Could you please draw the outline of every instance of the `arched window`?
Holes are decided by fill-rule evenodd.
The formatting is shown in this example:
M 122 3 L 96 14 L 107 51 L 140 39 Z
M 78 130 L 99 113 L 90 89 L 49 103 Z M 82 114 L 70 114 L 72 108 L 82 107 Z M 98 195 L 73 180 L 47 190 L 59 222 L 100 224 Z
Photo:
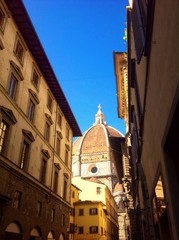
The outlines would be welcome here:
M 50 232 L 49 233 L 47 237 L 47 240 L 55 240 L 55 236 L 53 232 L 52 231 Z
M 5 240 L 11 239 L 16 240 L 20 240 L 22 236 L 22 233 L 20 224 L 16 222 L 11 222 L 13 223 L 10 223 L 7 227 L 5 231 Z

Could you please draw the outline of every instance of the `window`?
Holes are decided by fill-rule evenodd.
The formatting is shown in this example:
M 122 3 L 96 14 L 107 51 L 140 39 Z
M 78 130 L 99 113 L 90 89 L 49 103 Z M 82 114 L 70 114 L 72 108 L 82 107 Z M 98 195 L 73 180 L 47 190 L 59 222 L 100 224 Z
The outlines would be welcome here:
M 146 21 L 147 18 L 146 13 L 146 2 L 144 5 L 144 1 L 140 1 L 142 0 L 138 1 L 133 1 L 133 5 L 131 13 L 132 24 L 134 37 L 135 47 L 136 51 L 137 61 L 139 63 L 144 50 L 145 42 Z
M 60 152 L 61 140 L 57 134 L 56 145 L 56 152 L 58 155 L 59 156 L 60 156 Z
M 25 51 L 25 49 L 22 44 L 18 36 L 17 37 L 15 44 L 14 52 L 17 58 L 20 62 L 22 64 L 24 59 Z
M 70 131 L 68 125 L 66 123 L 66 137 L 68 141 L 69 139 Z
M 78 232 L 79 234 L 83 234 L 84 232 L 84 227 L 83 226 L 79 226 L 78 228 Z
M 67 166 L 68 162 L 68 150 L 66 148 L 65 153 L 65 163 Z
M 79 209 L 79 216 L 83 216 L 84 214 L 84 209 Z
M 140 152 L 139 138 L 138 134 L 138 130 L 136 116 L 134 109 L 134 106 L 131 106 L 131 118 L 133 125 L 131 140 L 133 148 L 132 149 L 131 154 L 133 165 L 133 173 L 135 178 L 137 178 L 137 163 L 139 158 Z
M 137 107 L 137 115 L 138 117 L 139 125 L 141 125 L 142 117 L 142 112 L 141 103 L 140 96 L 139 92 L 138 83 L 136 72 L 136 63 L 135 59 L 131 59 L 130 63 L 131 69 L 131 87 L 135 88 L 136 105 Z
M 35 109 L 37 104 L 39 103 L 39 101 L 38 97 L 35 92 L 30 89 L 29 90 L 29 97 L 30 95 L 28 110 L 27 115 L 28 119 L 32 122 L 34 122 Z
M 71 193 L 71 197 L 74 198 L 75 198 L 75 191 L 72 190 Z
M 61 145 L 61 139 L 63 138 L 61 132 L 59 131 L 57 131 L 56 142 L 56 152 L 59 157 L 60 157 Z
M 49 141 L 50 135 L 50 125 L 47 121 L 45 124 L 45 135 L 44 136 L 47 141 Z
M 62 127 L 62 116 L 59 111 L 57 114 L 57 123 L 60 128 Z
M 31 81 L 34 86 L 38 91 L 39 87 L 39 75 L 34 67 L 33 66 L 32 75 Z
M 6 122 L 2 121 L 0 124 L 0 154 L 2 151 L 4 146 L 8 135 L 9 127 L 9 126 Z
M 98 209 L 96 208 L 90 208 L 89 211 L 90 215 L 97 215 L 98 213 Z
M 52 208 L 51 211 L 51 222 L 54 222 L 55 220 L 55 209 Z
M 94 173 L 96 173 L 98 169 L 97 168 L 96 166 L 95 166 L 91 168 L 91 172 Z
M 46 113 L 45 115 L 46 117 L 45 127 L 44 132 L 44 137 L 49 143 L 50 137 L 50 127 L 53 123 L 53 122 L 51 118 L 51 116 Z
M 42 204 L 42 202 L 38 201 L 37 203 L 36 210 L 36 214 L 37 216 L 41 216 Z
M 98 233 L 98 227 L 96 226 L 91 226 L 90 229 L 90 233 Z
M 74 232 L 75 228 L 75 225 L 72 223 L 70 223 L 69 233 L 74 233 L 75 231 Z
M 70 214 L 71 216 L 75 216 L 75 208 L 71 208 L 70 210 Z
M 47 107 L 50 111 L 51 113 L 52 111 L 52 109 L 53 99 L 49 92 L 48 91 L 47 98 Z
M 54 192 L 58 193 L 57 192 L 58 188 L 58 172 L 59 171 L 55 170 L 54 175 Z
M 59 172 L 61 168 L 59 163 L 54 163 L 54 176 L 53 189 L 56 194 L 58 191 L 58 182 L 59 178 L 58 180 L 59 176 Z
M 98 171 L 98 166 L 97 168 L 96 164 L 90 164 L 88 170 L 89 168 L 89 170 L 92 174 L 96 174 Z
M 62 222 L 61 220 L 62 226 L 65 226 L 65 214 L 62 214 Z
M 21 150 L 20 159 L 20 164 L 19 164 L 21 169 L 27 170 L 28 168 L 29 161 L 30 151 L 30 146 L 33 141 L 35 141 L 35 140 L 31 132 L 28 131 L 23 129 L 22 131 L 23 133 L 23 138 Z
M 5 22 L 6 18 L 5 19 L 5 14 L 0 6 L 0 30 L 3 31 L 4 31 L 5 26 Z
M 14 195 L 13 206 L 14 208 L 19 209 L 20 207 L 21 202 L 22 194 L 20 191 L 16 190 Z
M 64 200 L 67 200 L 67 182 L 68 181 L 64 180 L 63 192 L 63 196 Z
M 8 90 L 9 97 L 10 96 L 14 101 L 16 92 L 18 82 L 17 78 L 12 74 L 10 78 Z
M 1 154 L 5 154 L 6 152 L 8 141 L 8 140 L 10 133 L 10 126 L 15 123 L 17 122 L 17 121 L 12 111 L 9 109 L 2 106 L 0 106 L 0 152 Z
M 68 166 L 69 158 L 69 154 L 70 148 L 68 144 L 65 144 L 66 149 L 65 150 L 65 159 L 64 159 L 66 166 Z
M 41 168 L 40 179 L 41 183 L 45 184 L 47 171 L 47 162 L 50 157 L 50 155 L 48 151 L 44 149 L 42 149 L 42 159 Z
M 17 88 L 20 80 L 21 81 L 25 79 L 24 78 L 20 68 L 16 63 L 11 60 L 10 63 L 10 69 L 11 69 L 9 81 L 7 89 L 9 97 L 10 96 L 14 101 L 16 97 L 17 95 L 18 97 L 17 92 L 18 89 Z
M 99 194 L 101 194 L 101 187 L 97 187 L 96 189 L 96 193 Z
M 3 50 L 4 49 L 4 45 L 1 39 L 0 40 L 0 50 Z
M 35 107 L 35 103 L 30 99 L 28 111 L 28 116 L 27 116 L 30 121 L 33 121 L 34 117 Z
M 40 180 L 44 185 L 45 183 L 46 178 L 47 166 L 47 160 L 43 158 L 42 160 L 41 169 L 41 173 Z
M 20 162 L 20 168 L 23 169 L 27 169 L 28 158 L 29 154 L 30 144 L 24 140 L 22 146 L 22 150 Z

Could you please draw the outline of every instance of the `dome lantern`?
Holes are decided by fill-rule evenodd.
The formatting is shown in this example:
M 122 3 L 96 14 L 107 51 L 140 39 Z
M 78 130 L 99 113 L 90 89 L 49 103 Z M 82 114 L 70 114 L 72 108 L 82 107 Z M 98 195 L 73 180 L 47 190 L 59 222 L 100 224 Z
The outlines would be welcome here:
M 101 124 L 106 124 L 106 122 L 104 120 L 104 115 L 101 111 L 101 106 L 99 103 L 98 107 L 98 111 L 96 115 L 95 116 L 95 121 L 94 125 Z

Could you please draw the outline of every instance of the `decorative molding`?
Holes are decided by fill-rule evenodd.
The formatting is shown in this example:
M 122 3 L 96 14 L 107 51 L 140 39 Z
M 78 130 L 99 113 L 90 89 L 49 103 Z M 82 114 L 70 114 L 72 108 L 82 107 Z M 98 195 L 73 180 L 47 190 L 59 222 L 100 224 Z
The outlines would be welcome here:
M 70 148 L 68 144 L 65 144 L 65 148 L 66 147 L 69 152 L 70 150 Z
M 16 73 L 20 79 L 20 80 L 24 80 L 24 78 L 19 66 L 12 60 L 10 60 L 10 65 L 11 65 L 13 69 Z
M 55 167 L 60 170 L 61 170 L 60 164 L 58 163 L 54 163 Z
M 3 50 L 4 49 L 4 45 L 1 39 L 0 40 L 0 50 Z
M 32 89 L 28 89 L 29 91 L 29 92 L 37 104 L 41 103 L 40 102 L 40 101 L 37 95 Z
M 51 158 L 50 157 L 50 154 L 48 150 L 44 149 L 41 150 L 42 154 L 44 154 L 47 159 Z
M 61 132 L 57 130 L 57 133 L 60 138 L 63 139 L 62 133 Z
M 22 130 L 23 134 L 32 142 L 36 141 L 35 140 L 35 139 L 30 131 L 23 129 Z
M 9 109 L 3 106 L 0 106 L 0 112 L 2 112 L 7 116 L 11 123 L 12 122 L 14 125 L 17 121 L 12 111 L 12 110 Z
M 68 173 L 64 173 L 64 175 L 68 180 L 69 178 L 69 174 Z
M 53 121 L 50 115 L 46 113 L 45 114 L 45 115 L 47 119 L 52 126 L 53 122 Z

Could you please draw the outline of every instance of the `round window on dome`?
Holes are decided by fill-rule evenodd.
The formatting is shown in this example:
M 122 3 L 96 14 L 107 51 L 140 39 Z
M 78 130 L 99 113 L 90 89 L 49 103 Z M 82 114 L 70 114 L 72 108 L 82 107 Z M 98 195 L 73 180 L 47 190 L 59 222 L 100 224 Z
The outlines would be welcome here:
M 98 169 L 99 168 L 95 165 L 97 164 L 91 164 L 88 169 L 90 173 L 94 174 L 97 173 Z
M 97 171 L 97 167 L 92 167 L 91 170 L 92 173 L 96 173 Z

